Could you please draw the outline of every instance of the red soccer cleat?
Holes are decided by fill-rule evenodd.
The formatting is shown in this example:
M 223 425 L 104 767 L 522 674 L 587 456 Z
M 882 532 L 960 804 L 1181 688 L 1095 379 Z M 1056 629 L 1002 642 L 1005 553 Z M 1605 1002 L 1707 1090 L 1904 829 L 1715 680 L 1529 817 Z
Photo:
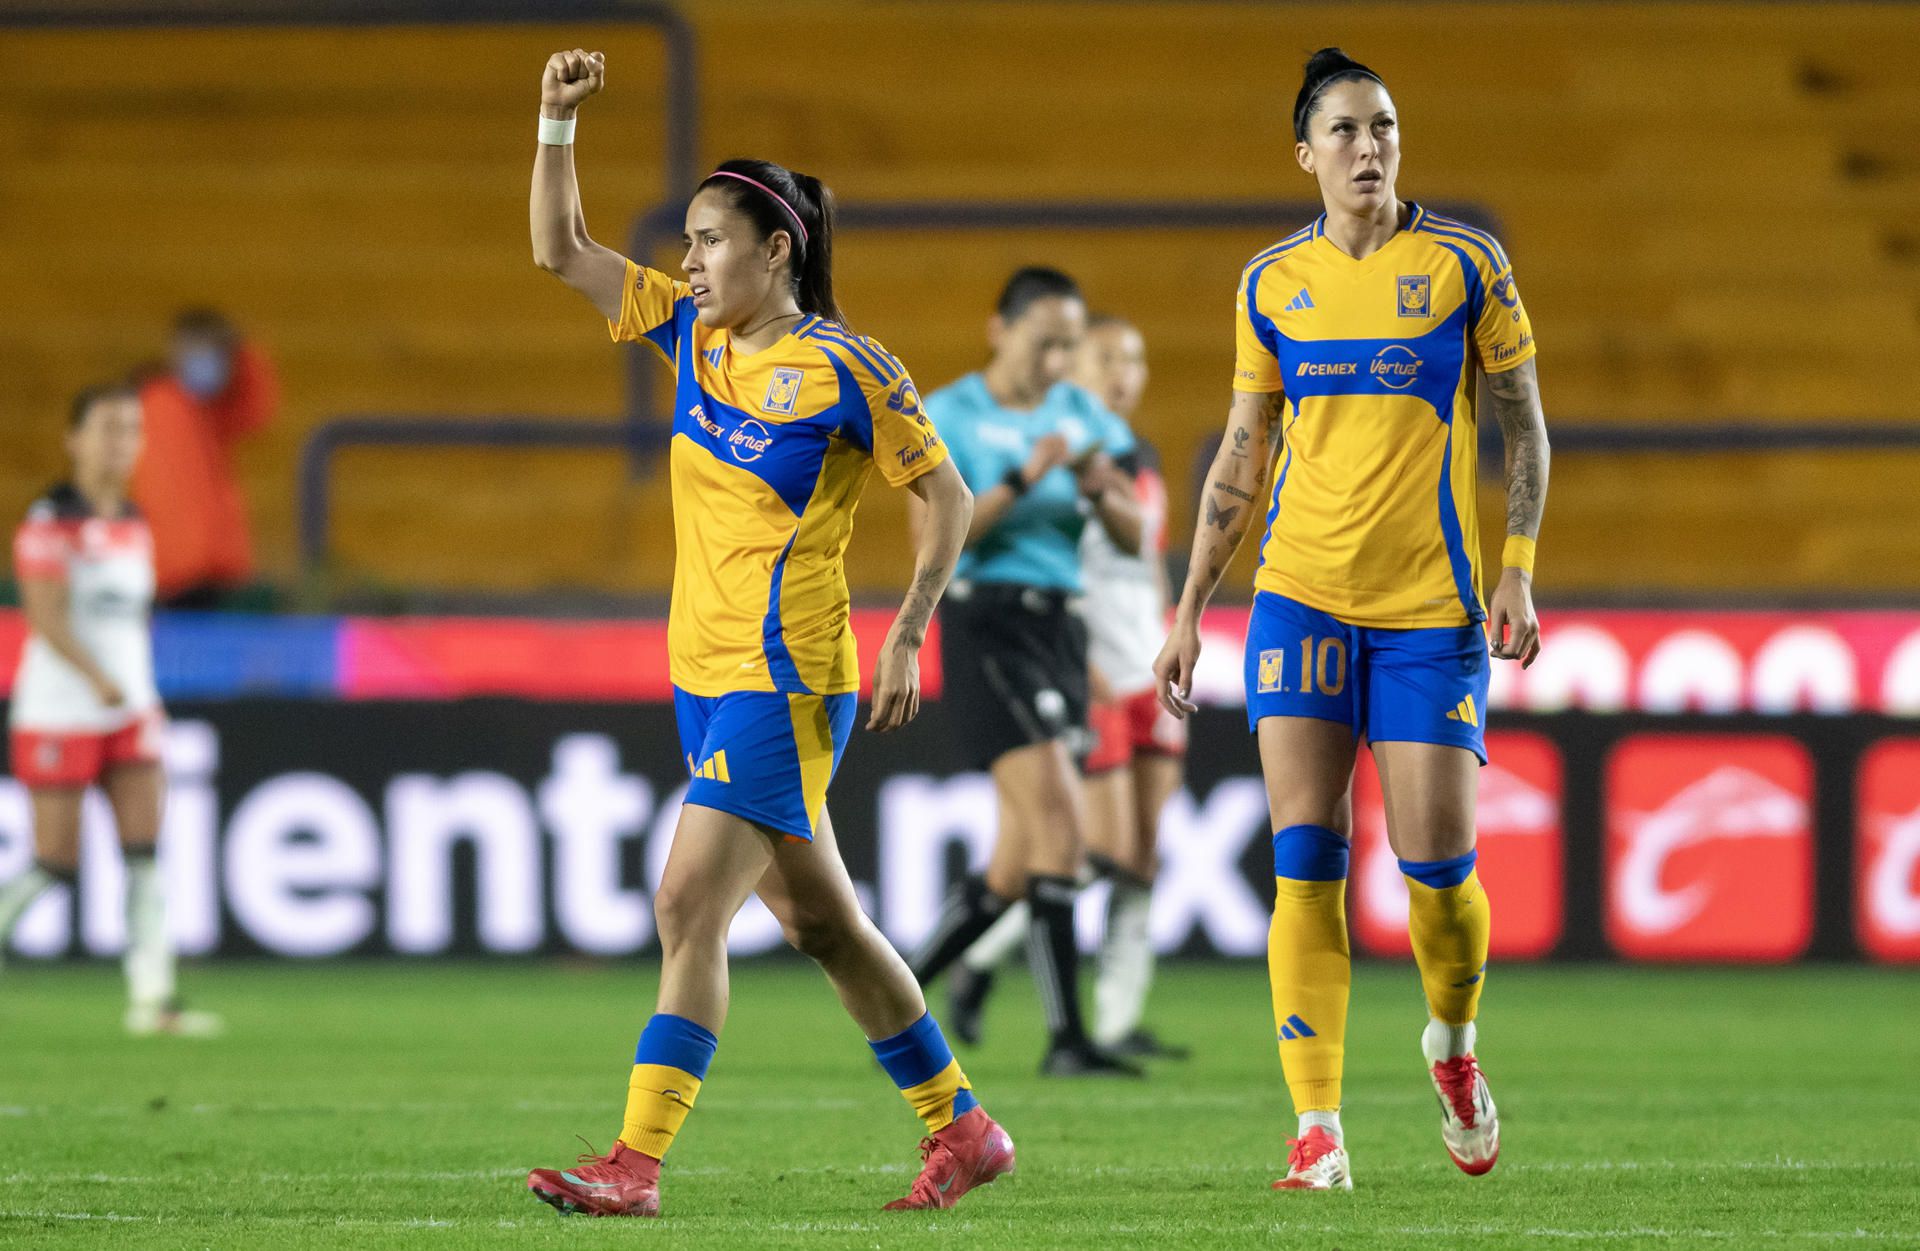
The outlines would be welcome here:
M 1500 1144 L 1497 1112 L 1487 1083 L 1473 1054 L 1432 1062 L 1429 1071 L 1443 1112 L 1442 1135 L 1449 1156 L 1461 1170 L 1471 1176 L 1484 1175 L 1494 1167 L 1498 1159 Z
M 1289 1172 L 1285 1178 L 1273 1182 L 1271 1188 L 1277 1190 L 1353 1190 L 1349 1157 L 1343 1146 L 1324 1128 L 1313 1126 L 1301 1138 L 1289 1140 Z
M 923 1168 L 907 1195 L 887 1204 L 883 1210 L 897 1211 L 951 1208 L 971 1189 L 985 1185 L 1015 1170 L 1015 1148 L 1010 1136 L 979 1107 L 975 1107 L 935 1134 L 922 1140 Z
M 538 1169 L 529 1172 L 527 1186 L 534 1196 L 565 1214 L 654 1217 L 660 1215 L 659 1180 L 660 1161 L 616 1141 L 607 1156 L 580 1155 L 576 1168 L 564 1170 Z

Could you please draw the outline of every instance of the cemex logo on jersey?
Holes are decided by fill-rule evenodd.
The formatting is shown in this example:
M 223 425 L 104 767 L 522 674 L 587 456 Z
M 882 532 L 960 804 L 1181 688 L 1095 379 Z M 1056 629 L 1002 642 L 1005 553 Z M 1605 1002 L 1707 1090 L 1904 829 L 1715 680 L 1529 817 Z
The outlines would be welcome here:
M 1651 734 L 1628 737 L 1613 751 L 1606 768 L 1606 933 L 1620 954 L 1639 959 L 1785 961 L 1802 954 L 1812 933 L 1812 764 L 1804 747 L 1788 737 Z
M 1856 907 L 1855 928 L 1861 947 L 1877 960 L 1907 962 L 1920 961 L 1920 739 L 1908 738 L 1881 741 L 1864 754 L 1858 778 L 1855 854 Z
M 1563 887 L 1562 762 L 1557 748 L 1546 737 L 1524 732 L 1496 732 L 1486 736 L 1490 763 L 1481 773 L 1477 815 L 1478 873 L 1494 909 L 1490 954 L 1496 959 L 1530 959 L 1547 956 L 1559 942 L 1563 926 Z M 1354 835 L 1353 930 L 1363 950 L 1373 955 L 1404 957 L 1412 954 L 1408 934 L 1408 889 L 1388 840 L 1384 801 L 1371 755 L 1363 753 L 1355 772 L 1353 799 Z

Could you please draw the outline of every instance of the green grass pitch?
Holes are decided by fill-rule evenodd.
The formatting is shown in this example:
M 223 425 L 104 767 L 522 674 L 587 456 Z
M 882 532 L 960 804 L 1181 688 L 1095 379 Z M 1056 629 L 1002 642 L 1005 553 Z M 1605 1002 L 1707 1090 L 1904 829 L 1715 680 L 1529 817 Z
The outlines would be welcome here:
M 1844 966 L 1777 971 L 1654 970 L 1571 966 L 1495 970 L 1482 1014 L 1482 1057 L 1503 1113 L 1503 1160 L 1488 1178 L 1466 1179 L 1445 1158 L 1416 1046 L 1423 1014 L 1410 967 L 1363 965 L 1355 977 L 1345 1116 L 1357 1183 L 1354 1194 L 1273 1194 L 1291 1124 L 1274 1050 L 1263 968 L 1174 964 L 1163 967 L 1153 1015 L 1165 1035 L 1194 1044 L 1194 1061 L 1159 1065 L 1146 1083 L 1067 1083 L 1034 1076 L 1040 1038 L 1031 986 L 1011 978 L 994 1005 L 987 1046 L 962 1056 L 986 1104 L 1018 1140 L 1019 1173 L 942 1214 L 880 1214 L 913 1176 L 919 1128 L 810 967 L 760 964 L 739 969 L 718 1061 L 666 1170 L 665 1218 L 655 1223 L 564 1218 L 526 1195 L 526 1168 L 572 1162 L 582 1132 L 604 1151 L 617 1127 L 633 1039 L 651 1004 L 652 971 L 635 965 L 237 965 L 191 971 L 196 1000 L 228 1014 L 231 1034 L 217 1041 L 129 1040 L 118 1032 L 119 980 L 109 967 L 11 968 L 0 980 L 0 1246 L 151 1248 L 823 1247 L 1370 1248 L 1920 1246 L 1920 977 Z

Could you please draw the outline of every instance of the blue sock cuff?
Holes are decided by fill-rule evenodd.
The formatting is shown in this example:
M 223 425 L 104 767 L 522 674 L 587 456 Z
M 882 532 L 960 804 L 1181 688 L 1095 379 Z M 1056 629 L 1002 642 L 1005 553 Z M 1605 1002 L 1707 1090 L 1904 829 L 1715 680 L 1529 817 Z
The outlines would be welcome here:
M 1403 874 L 1433 889 L 1444 889 L 1459 885 L 1474 869 L 1477 859 L 1477 851 L 1471 850 L 1463 855 L 1444 860 L 1420 862 L 1401 859 L 1397 862 Z
M 931 1080 L 953 1062 L 954 1056 L 935 1018 L 928 1012 L 912 1025 L 894 1036 L 869 1043 L 877 1060 L 900 1089 L 904 1090 Z
M 1342 881 L 1349 876 L 1350 850 L 1348 841 L 1327 827 L 1312 825 L 1292 825 L 1273 834 L 1274 872 L 1276 877 L 1305 881 Z
M 634 1064 L 654 1064 L 677 1068 L 697 1078 L 704 1079 L 717 1048 L 717 1037 L 703 1026 L 686 1018 L 657 1012 L 648 1021 L 640 1037 L 635 1056 Z

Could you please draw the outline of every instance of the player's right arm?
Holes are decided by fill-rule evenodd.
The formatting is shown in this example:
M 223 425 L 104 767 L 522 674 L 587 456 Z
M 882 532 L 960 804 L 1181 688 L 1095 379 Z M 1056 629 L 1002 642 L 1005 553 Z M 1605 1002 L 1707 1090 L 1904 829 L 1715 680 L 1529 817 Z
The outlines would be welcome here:
M 15 537 L 15 564 L 22 610 L 30 631 L 44 640 L 54 652 L 81 674 L 106 707 L 123 705 L 126 696 L 72 631 L 66 563 L 67 541 L 54 524 L 30 519 Z
M 587 297 L 610 322 L 621 320 L 627 261 L 622 255 L 593 241 L 587 232 L 574 167 L 573 146 L 541 143 L 537 146 L 530 201 L 530 227 L 535 263 Z M 573 119 L 580 104 L 604 86 L 604 54 L 576 49 L 551 55 L 545 67 L 541 91 L 541 117 L 560 120 Z
M 1284 392 L 1234 391 L 1226 432 L 1209 472 L 1202 496 L 1187 576 L 1170 635 L 1154 665 L 1159 701 L 1173 715 L 1183 718 L 1197 709 L 1190 699 L 1194 671 L 1201 649 L 1199 626 L 1201 615 L 1256 515 L 1260 514 L 1285 400 Z

